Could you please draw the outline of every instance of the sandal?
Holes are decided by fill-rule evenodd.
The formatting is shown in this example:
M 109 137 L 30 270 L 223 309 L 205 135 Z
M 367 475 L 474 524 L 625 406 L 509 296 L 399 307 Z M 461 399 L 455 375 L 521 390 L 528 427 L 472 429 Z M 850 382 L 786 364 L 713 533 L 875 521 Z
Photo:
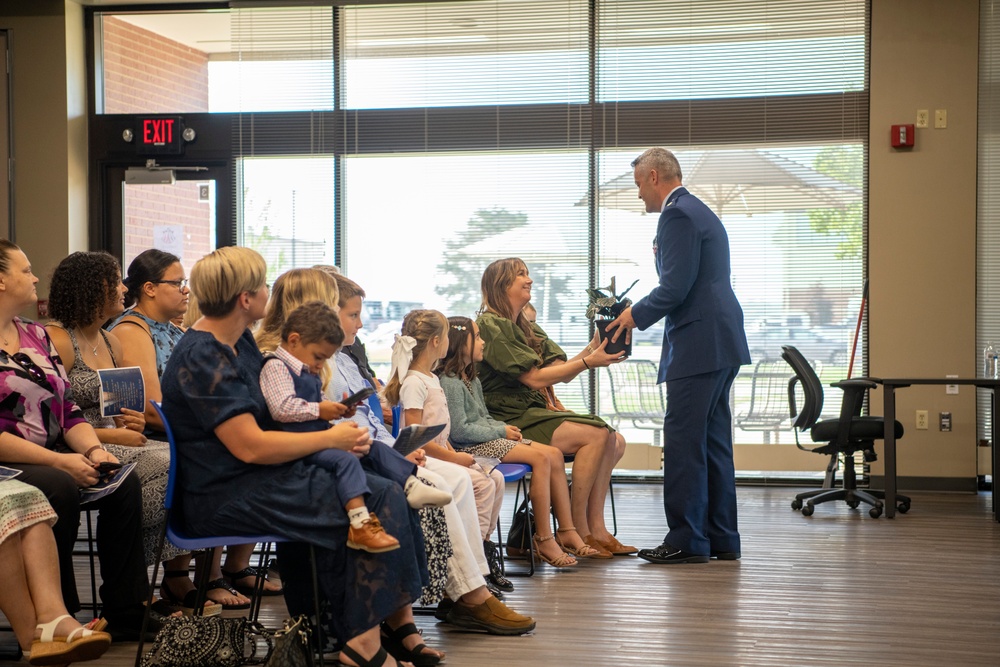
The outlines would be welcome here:
M 197 593 L 197 589 L 191 589 L 184 594 L 183 598 L 173 593 L 166 580 L 170 579 L 189 578 L 189 573 L 185 570 L 165 570 L 160 590 L 162 600 L 176 608 L 172 609 L 170 613 L 179 609 L 186 616 L 194 615 Z M 220 614 L 223 607 L 217 602 L 206 599 L 202 607 L 202 615 L 206 617 Z M 156 603 L 154 603 L 153 611 L 159 611 L 156 607 Z M 164 615 L 169 617 L 169 613 Z
M 222 570 L 223 578 L 237 591 L 242 594 L 252 598 L 255 594 L 254 586 L 250 586 L 238 584 L 237 580 L 249 577 L 255 577 L 259 576 L 259 571 L 255 568 L 248 567 L 236 572 L 229 572 Z M 262 592 L 263 597 L 283 595 L 283 587 L 276 590 L 269 590 L 265 587 Z
M 348 645 L 344 645 L 341 649 L 341 654 L 345 654 L 359 667 L 382 667 L 386 662 L 388 658 L 388 654 L 384 648 L 380 647 L 378 651 L 369 659 L 364 658 Z M 348 667 L 353 667 L 346 663 L 342 662 L 338 658 L 338 664 Z
M 554 540 L 554 536 L 550 535 L 545 537 L 540 537 L 536 534 L 533 538 L 534 548 L 534 552 L 537 557 L 551 566 L 559 568 L 575 567 L 578 563 L 573 556 L 565 552 L 555 558 L 551 558 L 547 556 L 541 551 L 540 546 L 544 541 Z
M 214 580 L 209 581 L 206 587 L 206 593 L 211 590 L 223 590 L 234 596 L 239 596 L 241 593 L 234 588 L 223 578 L 219 578 Z M 251 605 L 250 599 L 244 603 L 235 603 L 227 604 L 216 600 L 215 603 L 221 605 L 222 609 L 227 610 L 240 610 L 249 609 Z
M 574 547 L 563 544 L 561 540 L 556 539 L 556 543 L 566 552 L 580 558 L 605 559 L 612 559 L 613 555 L 609 552 L 604 550 L 600 550 L 590 545 L 585 542 L 581 547 Z M 568 527 L 564 528 L 559 528 L 556 533 L 576 532 L 575 527 Z
M 411 635 L 420 633 L 414 623 L 406 623 L 395 629 L 391 628 L 387 622 L 383 622 L 380 626 L 383 646 L 397 661 L 408 661 L 416 667 L 433 667 L 439 664 L 444 656 L 433 653 L 425 653 L 424 650 L 432 650 L 422 642 L 409 649 L 404 646 L 403 639 Z
M 68 615 L 62 615 L 48 623 L 39 624 L 35 627 L 41 630 L 41 638 L 32 640 L 32 646 L 28 662 L 32 665 L 65 665 L 72 662 L 93 660 L 104 654 L 111 644 L 111 637 L 108 633 L 90 630 L 82 626 L 76 628 L 65 636 L 55 636 L 56 628 L 61 621 L 74 618 Z

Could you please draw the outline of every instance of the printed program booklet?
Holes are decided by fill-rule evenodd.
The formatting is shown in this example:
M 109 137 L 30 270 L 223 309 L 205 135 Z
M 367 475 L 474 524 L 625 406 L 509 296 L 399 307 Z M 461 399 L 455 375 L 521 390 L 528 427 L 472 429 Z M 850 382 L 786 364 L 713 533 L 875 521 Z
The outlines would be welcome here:
M 393 446 L 401 455 L 405 456 L 427 443 L 439 435 L 445 429 L 445 424 L 431 425 L 424 425 L 416 424 L 404 428 L 400 431 Z
M 98 370 L 101 387 L 101 417 L 112 417 L 121 415 L 122 407 L 139 412 L 144 412 L 145 399 L 143 377 L 140 367 L 128 367 Z
M 81 499 L 81 506 L 94 501 L 107 495 L 114 492 L 135 467 L 137 463 L 131 463 L 125 465 L 114 473 L 109 479 L 99 482 L 93 486 L 80 489 Z
M 14 469 L 3 466 L 0 466 L 0 481 L 3 481 L 15 478 L 16 477 L 21 474 L 21 470 Z

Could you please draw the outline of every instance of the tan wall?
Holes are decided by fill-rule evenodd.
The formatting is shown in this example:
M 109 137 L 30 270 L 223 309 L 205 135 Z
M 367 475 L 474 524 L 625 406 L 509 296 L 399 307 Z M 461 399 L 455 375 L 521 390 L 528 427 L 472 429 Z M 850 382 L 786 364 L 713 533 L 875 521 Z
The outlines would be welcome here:
M 872 18 L 869 207 L 870 333 L 869 346 L 870 374 L 885 377 L 975 375 L 978 356 L 975 349 L 977 78 L 978 46 L 978 0 L 872 0 Z M 975 391 L 963 386 L 958 396 L 946 395 L 943 387 L 914 387 L 897 392 L 897 414 L 907 432 L 899 447 L 898 475 L 916 477 L 974 477 L 976 473 Z M 916 147 L 902 151 L 889 147 L 890 124 L 914 123 L 917 109 L 931 110 L 931 128 L 916 130 Z M 937 430 L 937 414 L 949 410 L 953 416 L 953 432 L 943 434 Z M 926 409 L 931 413 L 931 430 L 915 430 L 915 410 Z M 934 109 L 947 109 L 947 129 L 934 129 Z M 881 414 L 882 396 L 880 390 L 872 394 L 873 413 Z M 881 460 L 872 471 L 881 472 Z
M 15 166 L 14 171 L 15 225 L 16 241 L 26 252 L 40 278 L 39 294 L 47 293 L 48 276 L 58 261 L 71 251 L 85 249 L 86 233 L 86 110 L 82 105 L 85 83 L 80 78 L 85 70 L 77 65 L 84 61 L 81 7 L 63 0 L 37 0 L 31 3 L 9 2 L 0 4 L 0 23 L 11 30 L 13 58 L 12 87 L 12 104 Z

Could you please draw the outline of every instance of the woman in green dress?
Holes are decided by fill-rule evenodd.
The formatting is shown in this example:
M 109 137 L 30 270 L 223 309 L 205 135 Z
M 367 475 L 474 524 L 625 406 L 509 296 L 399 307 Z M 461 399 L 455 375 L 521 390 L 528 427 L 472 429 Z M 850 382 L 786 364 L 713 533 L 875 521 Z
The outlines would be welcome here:
M 550 445 L 575 458 L 573 464 L 572 514 L 576 529 L 586 543 L 606 556 L 636 553 L 635 547 L 622 545 L 608 530 L 603 516 L 613 467 L 624 453 L 625 439 L 597 416 L 549 409 L 544 390 L 557 382 L 568 382 L 587 369 L 608 366 L 622 359 L 606 352 L 596 336 L 586 348 L 571 358 L 535 324 L 529 323 L 521 311 L 530 299 L 532 282 L 525 263 L 516 257 L 495 261 L 486 268 L 482 280 L 483 303 L 477 323 L 485 343 L 484 358 L 478 369 L 487 408 L 495 419 L 519 427 L 524 438 Z

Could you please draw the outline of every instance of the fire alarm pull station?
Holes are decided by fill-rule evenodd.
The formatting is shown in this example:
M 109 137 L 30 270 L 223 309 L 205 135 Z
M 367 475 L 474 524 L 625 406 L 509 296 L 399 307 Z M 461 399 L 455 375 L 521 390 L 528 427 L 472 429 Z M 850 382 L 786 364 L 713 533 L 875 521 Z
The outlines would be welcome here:
M 891 145 L 895 148 L 905 148 L 914 146 L 914 124 L 905 124 L 903 125 L 891 125 Z

